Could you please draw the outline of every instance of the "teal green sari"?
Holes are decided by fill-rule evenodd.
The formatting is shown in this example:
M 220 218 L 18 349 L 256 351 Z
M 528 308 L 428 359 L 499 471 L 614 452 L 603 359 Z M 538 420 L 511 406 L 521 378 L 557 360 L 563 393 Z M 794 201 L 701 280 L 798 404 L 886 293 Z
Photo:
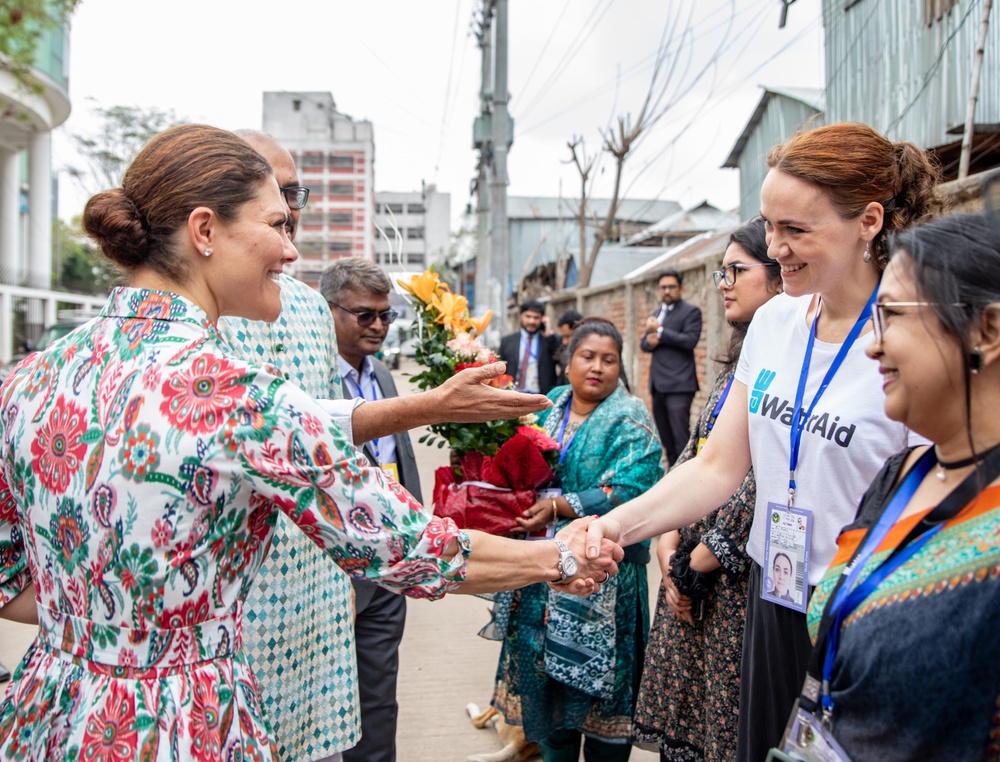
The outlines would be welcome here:
M 597 594 L 586 600 L 556 593 L 543 584 L 527 587 L 498 602 L 497 624 L 504 638 L 493 702 L 508 722 L 523 725 L 528 741 L 545 739 L 557 729 L 578 730 L 605 741 L 628 743 L 649 623 L 647 572 L 649 541 L 628 547 L 618 575 Z M 565 452 L 557 477 L 565 498 L 580 516 L 600 515 L 650 489 L 662 476 L 662 450 L 646 407 L 620 385 L 580 426 Z M 565 386 L 554 389 L 548 395 L 555 405 L 540 415 L 539 423 L 557 440 L 572 388 Z

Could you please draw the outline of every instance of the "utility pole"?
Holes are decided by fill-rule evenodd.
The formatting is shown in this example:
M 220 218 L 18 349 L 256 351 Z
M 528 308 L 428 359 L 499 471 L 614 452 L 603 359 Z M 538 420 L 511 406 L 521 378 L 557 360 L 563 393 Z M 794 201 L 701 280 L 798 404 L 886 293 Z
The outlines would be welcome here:
M 974 135 L 974 126 L 975 112 L 978 96 L 979 82 L 988 30 L 989 18 L 992 6 L 992 0 L 985 0 L 983 16 L 981 22 L 970 87 L 970 93 L 963 137 L 961 146 L 958 179 L 962 179 L 968 176 L 971 157 L 972 144 Z
M 510 263 L 507 214 L 507 153 L 513 137 L 507 108 L 509 99 L 507 69 L 508 37 L 508 0 L 493 0 L 495 16 L 493 111 L 492 121 L 493 173 L 490 185 L 491 197 L 490 201 L 492 222 L 491 239 L 491 278 L 494 282 L 493 308 L 501 331 L 507 331 L 507 304 Z
M 489 0 L 485 0 L 477 28 L 475 32 L 481 52 L 481 70 L 480 115 L 476 118 L 473 129 L 473 147 L 479 151 L 478 174 L 475 184 L 477 200 L 477 244 L 474 299 L 477 314 L 483 314 L 487 307 L 493 307 L 490 295 L 490 199 L 488 166 L 490 162 L 490 116 L 492 93 L 492 13 Z M 501 315 L 496 313 L 497 326 L 501 324 Z

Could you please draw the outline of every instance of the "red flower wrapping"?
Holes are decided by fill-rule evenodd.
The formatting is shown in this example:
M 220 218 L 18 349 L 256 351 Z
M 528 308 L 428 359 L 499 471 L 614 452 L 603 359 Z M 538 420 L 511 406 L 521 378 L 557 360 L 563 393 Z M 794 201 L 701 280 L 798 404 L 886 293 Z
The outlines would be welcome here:
M 552 480 L 554 474 L 538 447 L 530 438 L 522 434 L 517 434 L 505 443 L 492 459 L 478 452 L 470 453 L 460 459 L 463 481 L 457 482 L 455 469 L 449 467 L 437 468 L 434 491 L 434 513 L 439 516 L 452 518 L 460 528 L 476 529 L 496 535 L 508 535 L 523 531 L 516 520 L 536 501 L 535 489 Z

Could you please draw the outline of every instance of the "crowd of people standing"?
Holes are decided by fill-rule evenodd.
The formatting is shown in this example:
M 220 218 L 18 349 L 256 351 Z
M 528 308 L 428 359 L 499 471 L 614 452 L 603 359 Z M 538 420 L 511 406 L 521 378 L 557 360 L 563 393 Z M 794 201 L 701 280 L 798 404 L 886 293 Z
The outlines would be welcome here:
M 394 318 L 387 277 L 372 263 L 346 259 L 326 272 L 319 294 L 281 272 L 297 255 L 291 240 L 307 195 L 288 152 L 266 135 L 185 124 L 159 135 L 138 155 L 118 187 L 93 197 L 84 214 L 84 227 L 127 278 L 95 320 L 17 366 L 0 390 L 0 615 L 40 626 L 0 705 L 0 758 L 395 760 L 395 682 L 406 595 L 434 598 L 453 591 L 496 593 L 494 630 L 503 640 L 493 703 L 550 761 L 627 759 L 633 743 L 655 748 L 663 760 L 763 760 L 770 754 L 837 760 L 992 759 L 1000 755 L 997 717 L 1000 524 L 1000 225 L 995 207 L 978 214 L 944 215 L 936 191 L 937 169 L 915 145 L 891 142 L 863 124 L 836 124 L 799 133 L 770 152 L 759 217 L 733 232 L 715 280 L 733 335 L 693 433 L 689 429 L 702 311 L 683 299 L 683 273 L 665 270 L 656 281 L 660 304 L 643 326 L 640 347 L 651 355 L 652 415 L 629 389 L 620 330 L 607 320 L 567 311 L 549 331 L 542 302 L 521 303 L 518 329 L 499 344 L 517 393 L 483 385 L 501 366 L 468 369 L 434 391 L 400 399 L 388 372 L 372 359 Z M 531 412 L 560 447 L 557 481 L 520 519 L 521 528 L 552 542 L 500 538 L 459 528 L 422 510 L 409 427 L 517 416 Z M 654 535 L 663 579 L 651 619 L 645 569 Z M 313 692 L 316 678 L 343 689 L 332 701 Z

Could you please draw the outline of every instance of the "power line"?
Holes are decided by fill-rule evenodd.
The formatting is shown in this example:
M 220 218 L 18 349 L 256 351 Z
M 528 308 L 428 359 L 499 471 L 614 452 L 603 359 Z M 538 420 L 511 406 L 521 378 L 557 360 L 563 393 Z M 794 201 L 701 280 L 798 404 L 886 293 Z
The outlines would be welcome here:
M 934 62 L 925 73 L 923 83 L 914 97 L 892 123 L 883 130 L 883 134 L 887 134 L 896 128 L 920 98 L 935 75 L 951 42 L 967 21 L 977 4 L 970 1 L 968 9 L 961 20 L 944 41 Z
M 566 0 L 565 4 L 557 17 L 553 26 L 535 61 L 529 70 L 528 76 L 522 88 L 518 91 L 524 93 L 528 91 L 528 87 L 533 79 L 534 75 L 556 32 L 560 28 L 561 22 L 572 0 Z
M 455 0 L 455 14 L 448 73 L 447 77 L 444 102 L 442 112 L 438 151 L 433 170 L 433 176 L 436 181 L 438 171 L 444 150 L 446 126 L 448 122 L 449 102 L 452 96 L 452 78 L 454 70 L 456 49 L 459 30 L 459 23 L 461 12 L 461 0 Z

